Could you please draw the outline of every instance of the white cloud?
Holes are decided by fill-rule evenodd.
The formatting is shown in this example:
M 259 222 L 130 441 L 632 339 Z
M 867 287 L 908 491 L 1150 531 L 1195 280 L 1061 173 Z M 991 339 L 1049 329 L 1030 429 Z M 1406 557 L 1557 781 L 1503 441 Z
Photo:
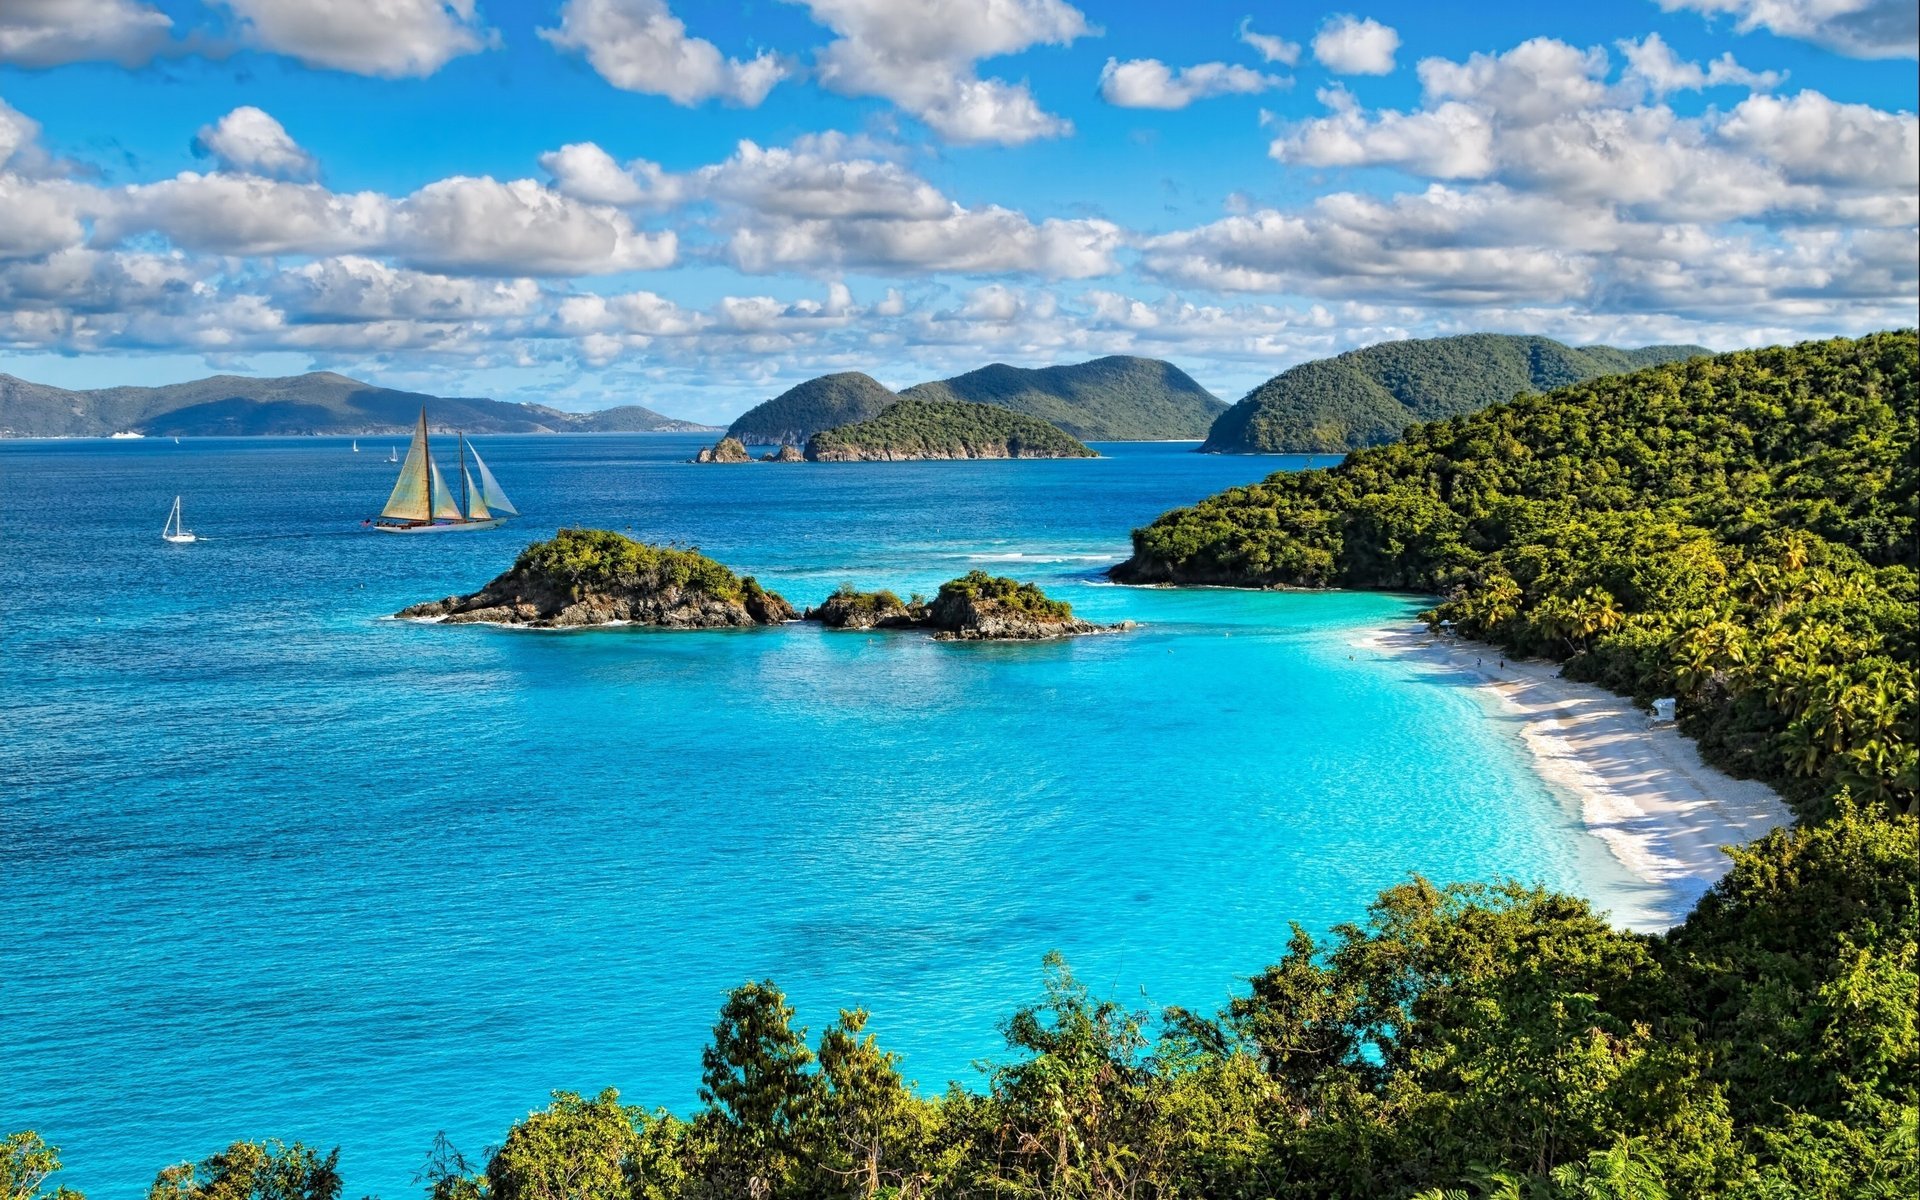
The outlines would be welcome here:
M 593 275 L 657 269 L 671 265 L 677 256 L 677 237 L 673 232 L 649 233 L 637 230 L 627 216 L 615 208 L 584 204 L 527 180 L 500 182 L 488 177 L 455 177 L 432 182 L 406 198 L 395 215 L 394 250 L 405 260 L 429 270 L 468 273 L 529 274 L 539 276 Z
M 1383 75 L 1392 72 L 1400 39 L 1396 30 L 1370 18 L 1362 19 L 1349 14 L 1339 14 L 1326 19 L 1312 41 L 1313 56 L 1321 65 L 1338 74 Z
M 81 188 L 59 181 L 35 181 L 14 174 L 0 173 L 0 212 L 6 215 L 0 222 L 0 259 L 34 257 L 78 245 L 86 235 L 82 222 L 84 193 Z
M 729 260 L 741 270 L 755 273 L 821 269 L 885 272 L 984 274 L 1027 273 L 1056 278 L 1084 278 L 1112 273 L 1119 268 L 1114 256 L 1124 237 L 1120 228 L 1107 221 L 1049 219 L 1036 223 L 1016 211 L 994 206 L 973 210 L 959 209 L 935 219 L 903 220 L 860 218 L 841 220 L 809 219 L 753 221 L 735 229 L 728 246 Z
M 1782 37 L 1804 40 L 1848 56 L 1869 59 L 1920 57 L 1920 12 L 1911 0 L 1656 0 L 1664 11 L 1690 10 L 1709 16 L 1732 16 L 1740 33 L 1763 29 Z
M 298 59 L 308 65 L 379 77 L 430 76 L 453 58 L 486 49 L 496 38 L 477 15 L 474 0 L 220 0 L 242 20 L 244 34 L 257 46 Z
M 542 298 L 539 286 L 529 278 L 491 280 L 455 277 L 399 268 L 362 256 L 342 256 L 305 263 L 278 276 L 272 289 L 278 303 L 290 314 L 305 320 L 342 321 L 401 319 L 448 321 L 531 315 Z
M 617 205 L 623 207 L 667 207 L 679 202 L 684 195 L 683 178 L 668 175 L 659 165 L 643 159 L 635 159 L 622 166 L 597 144 L 589 142 L 569 144 L 540 156 L 539 165 L 553 176 L 555 190 L 588 203 Z
M 1704 66 L 1679 59 L 1658 34 L 1650 34 L 1641 41 L 1623 40 L 1616 43 L 1629 62 L 1622 77 L 1625 83 L 1642 85 L 1651 96 L 1659 98 L 1676 91 L 1696 91 L 1715 86 L 1740 86 L 1756 91 L 1770 91 L 1785 81 L 1786 72 L 1753 71 L 1738 64 L 1730 51 Z
M 109 245 L 141 232 L 156 231 L 183 249 L 230 255 L 332 254 L 375 249 L 388 241 L 395 202 L 373 191 L 339 195 L 318 184 L 281 181 L 257 176 L 185 172 L 170 179 L 127 187 L 111 195 L 95 226 L 94 241 Z
M 309 153 L 300 147 L 277 120 L 256 106 L 241 106 L 231 111 L 214 124 L 201 129 L 195 140 L 196 149 L 212 155 L 228 170 L 252 174 L 299 177 L 312 176 L 317 170 L 317 163 Z
M 1100 77 L 1100 93 L 1107 102 L 1120 107 L 1170 110 L 1184 108 L 1197 99 L 1230 94 L 1254 94 L 1287 84 L 1288 80 L 1241 66 L 1216 62 L 1199 64 L 1174 71 L 1155 58 L 1122 62 L 1109 57 Z
M 173 21 L 154 6 L 134 0 L 9 0 L 0 7 L 0 61 L 27 67 L 47 67 L 82 61 L 111 61 L 130 68 L 146 63 L 167 44 Z
M 920 119 L 943 138 L 951 142 L 1017 144 L 1070 132 L 1071 122 L 1044 111 L 1026 86 L 976 75 L 979 60 L 1015 53 L 1037 45 L 1065 45 L 1092 32 L 1083 14 L 1061 0 L 999 0 L 984 7 L 968 0 L 791 0 L 806 5 L 815 19 L 839 35 L 816 55 L 816 73 L 825 87 L 849 96 L 881 96 Z
M 1292 66 L 1297 65 L 1302 48 L 1299 44 L 1274 35 L 1262 34 L 1251 30 L 1251 16 L 1241 22 L 1238 31 L 1238 40 L 1256 50 L 1266 62 Z
M 1570 203 L 1614 206 L 1636 219 L 1675 221 L 1841 221 L 1880 226 L 1912 224 L 1918 204 L 1912 181 L 1920 174 L 1914 116 L 1833 102 L 1816 92 L 1801 92 L 1789 101 L 1753 94 L 1732 109 L 1683 118 L 1666 105 L 1639 103 L 1646 93 L 1669 84 L 1680 67 L 1649 43 L 1637 43 L 1619 85 L 1609 84 L 1610 64 L 1604 49 L 1581 50 L 1550 39 L 1533 39 L 1501 55 L 1475 54 L 1462 63 L 1430 58 L 1419 65 L 1424 104 L 1420 109 L 1365 111 L 1344 90 L 1323 90 L 1330 116 L 1282 125 L 1270 151 L 1281 161 L 1313 166 L 1392 166 L 1437 180 L 1485 180 Z
M 604 79 L 623 90 L 663 96 L 680 105 L 691 106 L 716 98 L 745 107 L 756 107 L 790 70 L 775 56 L 765 52 L 748 61 L 725 58 L 712 42 L 687 35 L 685 24 L 670 13 L 664 0 L 565 0 L 559 29 L 539 29 L 539 36 L 558 47 L 581 52 Z

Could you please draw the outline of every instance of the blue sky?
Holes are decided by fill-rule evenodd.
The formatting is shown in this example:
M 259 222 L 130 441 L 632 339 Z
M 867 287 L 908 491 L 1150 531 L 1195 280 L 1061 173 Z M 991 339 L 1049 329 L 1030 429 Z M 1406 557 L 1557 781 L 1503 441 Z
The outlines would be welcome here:
M 634 401 L 677 415 L 717 421 L 812 373 L 860 368 L 897 387 L 997 360 L 1036 365 L 1128 352 L 1172 359 L 1229 400 L 1291 363 L 1388 338 L 1490 329 L 1623 344 L 1684 340 L 1725 347 L 1914 323 L 1919 186 L 1913 6 L 1866 0 L 1629 0 L 1608 4 L 1070 4 L 1062 0 L 540 0 L 10 0 L 0 23 L 0 371 L 68 386 L 166 382 L 221 371 L 279 374 L 324 367 L 399 386 L 591 407 Z

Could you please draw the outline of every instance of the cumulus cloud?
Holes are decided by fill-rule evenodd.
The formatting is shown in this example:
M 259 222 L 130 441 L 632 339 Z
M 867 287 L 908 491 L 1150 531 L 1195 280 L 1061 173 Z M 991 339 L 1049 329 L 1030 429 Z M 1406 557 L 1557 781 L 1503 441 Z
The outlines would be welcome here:
M 1289 80 L 1245 67 L 1217 62 L 1205 63 L 1174 70 L 1155 58 L 1122 62 L 1109 57 L 1100 77 L 1100 93 L 1107 102 L 1120 107 L 1170 110 L 1184 108 L 1197 99 L 1230 94 L 1254 94 L 1285 85 Z
M 1315 60 L 1334 73 L 1357 75 L 1385 75 L 1393 70 L 1400 39 L 1396 30 L 1370 18 L 1362 19 L 1349 14 L 1339 14 L 1326 19 L 1311 42 Z
M 241 20 L 243 33 L 255 46 L 294 57 L 307 65 L 371 76 L 395 78 L 432 75 L 453 58 L 483 50 L 496 40 L 478 16 L 474 0 L 220 0 Z
M 1004 0 L 985 6 L 963 0 L 792 0 L 806 5 L 815 19 L 838 36 L 816 55 L 816 73 L 824 86 L 848 96 L 881 96 L 922 121 L 950 142 L 1017 144 L 1070 132 L 1072 123 L 1043 110 L 1027 86 L 979 76 L 975 68 L 981 60 L 1022 51 L 1037 45 L 1065 45 L 1092 32 L 1083 14 L 1061 0 Z
M 112 61 L 131 68 L 147 62 L 168 43 L 173 21 L 156 7 L 138 0 L 10 0 L 0 8 L 0 62 L 37 68 L 82 61 Z
M 1623 73 L 1623 82 L 1644 87 L 1648 94 L 1658 98 L 1677 91 L 1697 91 L 1716 86 L 1739 86 L 1755 91 L 1769 91 L 1779 86 L 1786 78 L 1785 72 L 1751 70 L 1738 64 L 1730 51 L 1703 67 L 1698 63 L 1681 60 L 1656 33 L 1640 41 L 1624 40 L 1616 43 L 1629 63 Z
M 631 207 L 667 207 L 679 202 L 685 193 L 682 178 L 670 176 L 659 165 L 643 159 L 634 159 L 623 166 L 597 144 L 589 142 L 569 144 L 540 156 L 539 164 L 553 176 L 555 189 L 568 196 L 591 203 Z
M 1571 202 L 1614 206 L 1642 221 L 1844 221 L 1880 226 L 1912 224 L 1918 204 L 1912 182 L 1920 173 L 1915 117 L 1802 92 L 1789 100 L 1752 94 L 1733 108 L 1685 118 L 1664 105 L 1636 101 L 1654 87 L 1649 71 L 1671 83 L 1676 68 L 1670 57 L 1636 42 L 1620 84 L 1610 84 L 1608 55 L 1600 48 L 1582 50 L 1551 39 L 1534 39 L 1500 55 L 1475 54 L 1462 63 L 1430 58 L 1419 65 L 1424 104 L 1414 111 L 1365 111 L 1343 90 L 1322 91 L 1330 115 L 1283 125 L 1270 150 L 1281 161 L 1317 166 L 1392 166 L 1439 180 L 1497 181 L 1513 189 Z
M 1920 12 L 1910 0 L 1656 0 L 1666 12 L 1689 10 L 1711 17 L 1730 16 L 1741 34 L 1763 29 L 1779 36 L 1808 41 L 1847 56 L 1869 59 L 1920 57 Z
M 309 153 L 300 147 L 277 120 L 256 106 L 242 106 L 231 111 L 214 124 L 201 129 L 194 142 L 196 152 L 210 154 L 226 169 L 242 173 L 295 177 L 311 176 L 317 171 L 317 163 Z
M 1274 35 L 1258 33 L 1251 28 L 1251 17 L 1243 19 L 1238 29 L 1238 40 L 1256 50 L 1265 62 L 1276 63 L 1291 67 L 1297 65 L 1302 48 L 1299 44 Z
M 401 268 L 361 256 L 343 256 L 312 261 L 285 272 L 272 281 L 271 291 L 281 308 L 297 320 L 348 322 L 396 319 L 450 321 L 531 315 L 541 299 L 540 287 L 530 278 L 488 279 L 464 278 Z
M 756 107 L 790 71 L 778 57 L 765 52 L 745 62 L 724 57 L 713 43 L 687 34 L 685 24 L 671 14 L 664 0 L 567 0 L 561 9 L 559 29 L 539 29 L 539 36 L 562 49 L 581 52 L 604 79 L 623 90 L 663 96 L 680 105 L 690 107 L 714 98 L 745 107 Z

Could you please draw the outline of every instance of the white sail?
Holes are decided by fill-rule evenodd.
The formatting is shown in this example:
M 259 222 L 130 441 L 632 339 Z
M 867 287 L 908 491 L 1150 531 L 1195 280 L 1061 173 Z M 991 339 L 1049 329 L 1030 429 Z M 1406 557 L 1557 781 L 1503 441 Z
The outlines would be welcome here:
M 388 501 L 380 515 L 386 518 L 410 521 L 426 521 L 434 515 L 429 477 L 429 455 L 426 418 L 423 407 L 419 423 L 397 481 Z
M 468 499 L 469 509 L 467 516 L 473 520 L 488 520 L 492 515 L 488 508 L 481 490 L 477 487 L 471 472 L 465 474 L 466 495 Z
M 436 463 L 430 467 L 432 494 L 432 517 L 458 520 L 462 517 L 456 497 L 450 492 Z
M 485 506 L 493 512 L 503 512 L 509 515 L 519 515 L 516 507 L 511 503 L 495 478 L 477 452 L 469 442 L 468 451 L 478 472 L 481 487 L 479 493 Z

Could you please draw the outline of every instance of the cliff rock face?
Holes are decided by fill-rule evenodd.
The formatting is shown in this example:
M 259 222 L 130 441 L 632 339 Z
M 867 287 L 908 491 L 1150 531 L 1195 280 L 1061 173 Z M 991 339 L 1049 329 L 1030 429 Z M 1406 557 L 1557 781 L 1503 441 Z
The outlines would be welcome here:
M 778 450 L 762 456 L 760 461 L 786 463 L 805 461 L 805 457 L 800 448 L 790 443 L 781 446 Z
M 696 463 L 743 463 L 755 461 L 742 442 L 732 437 L 724 437 L 713 447 L 702 448 L 691 462 Z
M 512 568 L 473 593 L 411 606 L 394 615 L 401 618 L 463 623 L 493 623 L 548 628 L 579 627 L 625 623 L 674 628 L 725 628 L 776 624 L 797 619 L 797 613 L 782 597 L 694 552 L 647 545 L 607 531 L 564 530 L 553 539 L 526 548 Z

